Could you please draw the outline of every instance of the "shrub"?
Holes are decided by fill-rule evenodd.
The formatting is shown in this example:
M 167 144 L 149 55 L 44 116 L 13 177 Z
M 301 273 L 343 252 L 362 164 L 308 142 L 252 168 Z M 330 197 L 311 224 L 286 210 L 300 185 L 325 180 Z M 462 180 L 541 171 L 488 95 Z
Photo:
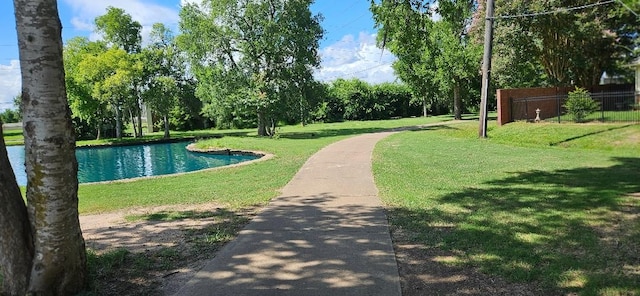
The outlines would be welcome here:
M 568 94 L 568 99 L 563 107 L 567 110 L 567 114 L 571 116 L 575 122 L 584 122 L 587 117 L 591 114 L 597 111 L 600 107 L 598 103 L 591 98 L 590 93 L 586 90 L 582 88 L 576 87 L 576 89 Z

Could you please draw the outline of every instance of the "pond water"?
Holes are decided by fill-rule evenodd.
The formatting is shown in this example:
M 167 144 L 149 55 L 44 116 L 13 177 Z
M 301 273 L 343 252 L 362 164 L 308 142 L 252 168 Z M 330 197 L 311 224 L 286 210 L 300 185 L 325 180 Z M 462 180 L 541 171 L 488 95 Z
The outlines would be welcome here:
M 76 155 L 79 167 L 78 177 L 79 183 L 84 183 L 117 180 L 149 176 L 155 176 L 195 171 L 208 168 L 224 166 L 260 158 L 258 156 L 248 155 L 217 155 L 187 151 L 186 146 L 190 143 L 180 142 L 178 143 L 148 144 L 142 145 L 109 147 L 91 148 L 76 148 Z M 24 162 L 24 146 L 8 146 L 7 150 L 12 167 L 19 185 L 23 186 L 27 184 Z

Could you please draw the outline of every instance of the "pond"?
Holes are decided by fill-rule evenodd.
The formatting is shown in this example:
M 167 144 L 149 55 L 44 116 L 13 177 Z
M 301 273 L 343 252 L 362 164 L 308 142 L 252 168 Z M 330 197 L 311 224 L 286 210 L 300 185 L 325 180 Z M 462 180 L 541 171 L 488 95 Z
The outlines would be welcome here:
M 259 158 L 259 156 L 249 155 L 217 155 L 187 151 L 186 147 L 189 143 L 183 142 L 173 143 L 151 144 L 127 146 L 87 148 L 76 148 L 76 155 L 79 167 L 78 178 L 80 183 L 100 182 L 150 176 L 154 176 L 188 172 L 234 164 Z M 24 164 L 24 146 L 10 146 L 6 149 L 19 186 L 25 186 L 27 182 Z

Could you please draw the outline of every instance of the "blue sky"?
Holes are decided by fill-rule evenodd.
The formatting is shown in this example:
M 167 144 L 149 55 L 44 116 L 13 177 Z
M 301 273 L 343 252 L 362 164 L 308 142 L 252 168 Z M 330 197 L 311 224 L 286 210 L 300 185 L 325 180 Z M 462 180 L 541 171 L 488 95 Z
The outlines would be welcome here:
M 349 78 L 356 77 L 372 83 L 377 83 L 396 80 L 390 65 L 394 58 L 390 53 L 382 51 L 375 46 L 375 29 L 369 7 L 369 0 L 317 0 L 312 7 L 313 12 L 322 14 L 324 18 L 322 25 L 325 30 L 325 36 L 321 43 L 320 50 L 322 61 L 321 68 L 316 71 L 316 78 L 323 81 L 331 81 L 337 78 Z M 192 0 L 58 0 L 59 13 L 63 26 L 63 41 L 78 35 L 96 39 L 100 37 L 93 33 L 93 21 L 95 17 L 104 14 L 107 6 L 120 7 L 143 25 L 143 39 L 153 23 L 161 22 L 173 28 L 177 34 L 178 13 L 181 3 Z M 13 108 L 12 100 L 20 91 L 20 81 L 17 44 L 13 11 L 13 1 L 0 1 L 0 27 L 5 28 L 0 35 L 0 110 Z

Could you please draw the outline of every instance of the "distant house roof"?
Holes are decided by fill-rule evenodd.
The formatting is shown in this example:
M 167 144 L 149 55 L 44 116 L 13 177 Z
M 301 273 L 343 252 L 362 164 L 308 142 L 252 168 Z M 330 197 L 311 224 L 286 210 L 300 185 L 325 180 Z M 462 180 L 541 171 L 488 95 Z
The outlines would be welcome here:
M 635 67 L 640 67 L 640 57 L 631 62 L 630 66 Z

